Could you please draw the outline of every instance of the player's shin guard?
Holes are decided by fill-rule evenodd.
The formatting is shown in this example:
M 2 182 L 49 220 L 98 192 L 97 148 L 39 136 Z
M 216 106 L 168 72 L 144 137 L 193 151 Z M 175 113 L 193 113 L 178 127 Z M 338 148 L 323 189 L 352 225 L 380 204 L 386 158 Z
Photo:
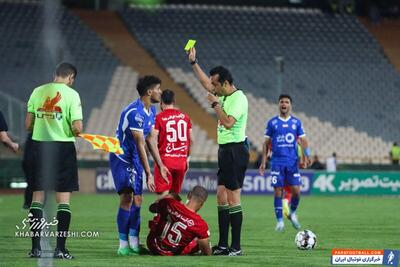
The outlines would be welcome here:
M 292 196 L 292 197 L 290 205 L 290 209 L 291 213 L 295 213 L 299 204 L 300 198 L 298 197 Z
M 39 202 L 33 201 L 31 204 L 29 212 L 29 219 L 33 236 L 32 237 L 32 250 L 37 249 L 41 250 L 40 243 L 40 234 L 41 230 L 39 225 L 40 225 L 41 220 L 43 217 L 43 204 Z
M 138 248 L 139 244 L 139 240 L 140 224 L 141 221 L 140 212 L 141 207 L 139 206 L 132 205 L 130 210 L 129 227 L 129 246 L 133 249 L 134 249 Z
M 128 239 L 129 223 L 130 211 L 119 208 L 119 210 L 117 216 L 117 221 L 119 236 L 120 248 L 123 248 L 128 247 Z
M 66 203 L 62 203 L 58 205 L 57 214 L 57 218 L 58 222 L 57 229 L 58 233 L 57 240 L 57 247 L 60 251 L 65 252 L 66 249 L 65 246 L 66 241 L 68 234 L 71 218 L 71 214 L 70 205 Z
M 232 248 L 238 251 L 241 250 L 240 241 L 241 235 L 241 231 L 243 216 L 241 205 L 240 204 L 232 207 L 231 206 L 229 210 L 231 225 L 232 240 L 231 247 Z
M 277 221 L 281 221 L 283 220 L 282 207 L 282 198 L 280 197 L 276 197 L 275 195 L 274 200 L 274 205 L 275 213 Z
M 228 242 L 229 228 L 230 222 L 229 205 L 219 205 L 218 208 L 218 216 L 219 236 L 219 241 L 218 246 L 220 247 L 227 248 L 228 246 Z

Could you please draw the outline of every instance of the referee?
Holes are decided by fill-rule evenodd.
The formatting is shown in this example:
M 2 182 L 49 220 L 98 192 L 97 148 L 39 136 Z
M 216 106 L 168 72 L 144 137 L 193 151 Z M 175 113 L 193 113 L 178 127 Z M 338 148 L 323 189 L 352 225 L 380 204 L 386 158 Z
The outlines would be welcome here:
M 218 182 L 217 193 L 218 211 L 219 241 L 218 246 L 213 247 L 213 254 L 218 255 L 241 256 L 242 252 L 240 244 L 241 230 L 243 215 L 241 205 L 240 196 L 247 167 L 249 160 L 249 152 L 245 133 L 248 114 L 248 102 L 244 93 L 233 85 L 233 79 L 231 73 L 227 69 L 222 66 L 217 66 L 210 70 L 210 77 L 208 77 L 200 67 L 197 60 L 195 47 L 189 51 L 189 60 L 195 74 L 203 86 L 209 93 L 207 98 L 218 119 L 217 134 L 217 140 L 219 145 L 218 156 Z M 229 249 L 228 244 L 229 225 L 231 225 L 232 242 Z
M 32 203 L 30 207 L 30 221 L 34 223 L 43 219 L 43 211 L 44 191 L 54 190 L 56 194 L 56 200 L 58 205 L 57 214 L 57 244 L 53 258 L 68 259 L 74 258 L 66 249 L 65 245 L 71 219 L 70 200 L 71 192 L 79 190 L 77 167 L 76 152 L 74 143 L 76 138 L 82 131 L 82 109 L 79 94 L 71 87 L 77 75 L 77 70 L 71 63 L 60 63 L 56 68 L 54 75 L 54 81 L 35 88 L 30 97 L 27 107 L 26 127 L 32 134 L 33 145 L 32 143 L 33 163 L 34 167 L 31 184 L 33 195 Z M 32 249 L 28 256 L 35 258 L 41 257 L 40 236 L 40 229 L 34 229 L 31 222 L 32 239 Z

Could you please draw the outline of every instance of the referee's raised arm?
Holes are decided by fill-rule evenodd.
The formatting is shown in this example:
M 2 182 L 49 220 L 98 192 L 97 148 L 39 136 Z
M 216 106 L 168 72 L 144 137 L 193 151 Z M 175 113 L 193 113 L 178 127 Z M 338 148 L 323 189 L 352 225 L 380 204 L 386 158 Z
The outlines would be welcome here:
M 214 93 L 214 87 L 211 82 L 211 80 L 201 68 L 196 57 L 196 50 L 194 47 L 190 49 L 188 55 L 189 62 L 192 66 L 194 72 L 197 77 L 202 85 L 204 89 L 211 93 Z

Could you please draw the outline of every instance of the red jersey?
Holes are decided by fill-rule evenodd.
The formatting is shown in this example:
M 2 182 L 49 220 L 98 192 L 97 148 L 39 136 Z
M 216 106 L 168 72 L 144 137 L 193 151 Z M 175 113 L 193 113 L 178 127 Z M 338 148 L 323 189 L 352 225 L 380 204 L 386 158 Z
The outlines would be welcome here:
M 192 127 L 190 119 L 187 115 L 176 109 L 167 109 L 157 114 L 155 121 L 155 129 L 159 131 L 158 140 L 158 148 L 161 157 L 165 165 L 181 169 L 186 168 L 186 164 L 188 153 L 190 146 L 190 131 Z
M 209 238 L 208 224 L 201 218 L 201 216 L 186 208 L 186 206 L 179 201 L 171 198 L 164 198 L 157 203 L 158 214 L 154 222 L 151 226 L 148 238 L 148 242 L 150 242 L 151 247 L 154 247 L 158 254 L 165 255 L 180 255 L 185 248 L 196 238 L 201 239 Z

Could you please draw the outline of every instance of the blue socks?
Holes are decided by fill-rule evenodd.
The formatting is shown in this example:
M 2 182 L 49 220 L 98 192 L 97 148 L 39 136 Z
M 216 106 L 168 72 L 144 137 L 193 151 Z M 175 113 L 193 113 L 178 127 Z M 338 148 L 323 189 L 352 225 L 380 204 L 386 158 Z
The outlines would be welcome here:
M 274 205 L 275 213 L 277 221 L 283 221 L 282 204 L 282 198 L 280 197 L 274 197 Z
M 290 206 L 291 213 L 295 213 L 296 210 L 299 204 L 300 199 L 301 198 L 297 197 L 292 196 Z
M 140 211 L 140 207 L 132 205 L 129 211 L 124 209 L 120 208 L 119 209 L 117 217 L 117 221 L 119 236 L 120 248 L 124 248 L 129 246 L 132 248 L 138 248 L 139 244 L 140 220 L 141 222 Z
M 123 248 L 128 246 L 128 240 L 129 218 L 130 212 L 121 208 L 119 208 L 117 216 L 117 221 L 119 236 L 120 244 L 120 248 Z
M 139 244 L 140 220 L 141 222 L 140 211 L 141 207 L 139 206 L 132 205 L 130 210 L 129 227 L 129 244 L 131 248 L 136 249 L 138 248 Z

